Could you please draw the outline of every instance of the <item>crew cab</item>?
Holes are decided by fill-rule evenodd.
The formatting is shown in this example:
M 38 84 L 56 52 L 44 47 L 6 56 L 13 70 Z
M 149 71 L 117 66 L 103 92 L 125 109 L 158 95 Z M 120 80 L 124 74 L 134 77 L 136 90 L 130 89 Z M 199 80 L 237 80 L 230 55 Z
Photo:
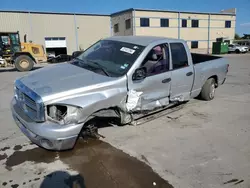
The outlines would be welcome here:
M 90 124 L 94 118 L 111 117 L 118 118 L 120 124 L 128 124 L 132 122 L 136 114 L 143 114 L 157 110 L 170 107 L 174 104 L 182 103 L 198 96 L 202 99 L 208 101 L 213 99 L 215 95 L 215 89 L 225 82 L 228 69 L 228 65 L 226 59 L 216 56 L 197 54 L 191 54 L 185 40 L 172 39 L 160 37 L 132 36 L 117 36 L 100 40 L 94 44 L 71 61 L 59 64 L 51 65 L 41 69 L 32 72 L 16 80 L 14 88 L 15 93 L 11 105 L 13 117 L 16 123 L 22 131 L 31 141 L 44 148 L 51 150 L 64 150 L 73 148 L 76 141 L 80 134 L 82 134 Z

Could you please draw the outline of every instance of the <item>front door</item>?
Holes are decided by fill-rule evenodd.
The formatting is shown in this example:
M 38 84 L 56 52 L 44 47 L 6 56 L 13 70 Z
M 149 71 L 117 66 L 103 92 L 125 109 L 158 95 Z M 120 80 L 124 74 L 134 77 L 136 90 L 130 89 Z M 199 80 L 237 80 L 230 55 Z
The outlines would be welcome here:
M 141 67 L 145 67 L 147 71 L 147 76 L 143 80 L 135 81 L 128 81 L 128 87 L 130 91 L 138 92 L 138 100 L 136 100 L 136 107 L 129 111 L 148 111 L 163 107 L 169 104 L 169 95 L 171 79 L 171 72 L 169 72 L 169 49 L 167 44 L 161 44 L 163 45 L 158 45 L 153 48 L 152 49 L 141 64 Z M 130 97 L 128 95 L 128 100 Z
M 173 101 L 185 101 L 190 99 L 190 93 L 193 85 L 194 77 L 194 73 L 193 66 L 191 63 L 192 60 L 188 58 L 186 50 L 183 44 L 181 43 L 170 43 L 170 48 L 172 60 L 172 66 L 171 85 L 171 89 L 170 100 Z

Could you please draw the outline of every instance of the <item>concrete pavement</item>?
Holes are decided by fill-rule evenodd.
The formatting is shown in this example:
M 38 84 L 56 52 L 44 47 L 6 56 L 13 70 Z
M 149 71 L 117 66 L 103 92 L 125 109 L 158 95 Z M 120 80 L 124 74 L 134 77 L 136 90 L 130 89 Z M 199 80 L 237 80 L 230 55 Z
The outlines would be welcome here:
M 106 156 L 95 160 L 92 164 L 101 163 L 106 170 L 100 169 L 103 180 L 95 179 L 105 182 L 107 178 L 113 178 L 114 182 L 120 182 L 124 184 L 124 180 L 118 177 L 128 177 L 130 183 L 126 187 L 163 187 L 200 188 L 238 187 L 249 188 L 250 184 L 250 86 L 250 54 L 227 55 L 230 65 L 229 73 L 225 84 L 216 90 L 215 100 L 207 102 L 196 100 L 189 101 L 183 109 L 139 126 L 109 127 L 101 129 L 100 133 L 106 137 L 100 145 L 93 145 L 94 150 L 89 150 L 85 144 L 81 145 L 76 149 L 65 154 L 48 152 L 30 144 L 27 138 L 21 133 L 12 120 L 10 112 L 9 104 L 13 94 L 13 81 L 19 76 L 25 74 L 6 69 L 0 69 L 0 118 L 1 122 L 0 141 L 0 186 L 7 187 L 15 186 L 24 187 L 41 187 L 48 178 L 52 177 L 45 185 L 51 185 L 56 182 L 62 181 L 64 185 L 69 187 L 75 182 L 74 177 L 78 182 L 83 180 L 77 174 L 82 176 L 87 184 L 99 187 L 103 186 L 93 183 L 95 174 L 87 164 L 91 156 L 95 157 L 98 153 Z M 127 165 L 119 166 L 119 162 L 112 163 L 109 161 L 105 166 L 105 161 L 113 156 L 118 156 L 122 165 L 125 160 Z M 117 148 L 147 164 L 146 166 L 118 150 Z M 130 168 L 132 163 L 142 170 L 130 175 L 136 169 Z M 151 176 L 145 184 L 141 184 L 143 178 Z M 72 161 L 81 161 L 76 166 Z M 78 169 L 81 164 L 85 169 Z M 150 166 L 157 174 L 151 171 Z M 162 180 L 158 174 L 167 181 Z M 143 174 L 138 176 L 135 174 Z

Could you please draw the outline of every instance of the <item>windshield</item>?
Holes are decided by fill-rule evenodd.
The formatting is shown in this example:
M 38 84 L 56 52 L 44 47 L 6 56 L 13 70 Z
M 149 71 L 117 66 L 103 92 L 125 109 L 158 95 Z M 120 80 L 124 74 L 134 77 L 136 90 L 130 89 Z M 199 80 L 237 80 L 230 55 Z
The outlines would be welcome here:
M 109 76 L 116 77 L 117 77 L 121 76 L 127 73 L 127 72 L 141 53 L 145 47 L 139 45 L 128 43 L 117 41 L 105 40 L 101 40 L 89 48 L 76 58 L 76 61 L 71 62 L 73 64 L 80 67 L 88 69 L 91 67 L 93 67 L 89 69 L 93 71 L 99 73 L 101 69 L 102 74 Z M 81 63 L 77 62 L 77 60 L 81 61 Z M 99 69 L 99 71 L 97 70 L 95 69 Z

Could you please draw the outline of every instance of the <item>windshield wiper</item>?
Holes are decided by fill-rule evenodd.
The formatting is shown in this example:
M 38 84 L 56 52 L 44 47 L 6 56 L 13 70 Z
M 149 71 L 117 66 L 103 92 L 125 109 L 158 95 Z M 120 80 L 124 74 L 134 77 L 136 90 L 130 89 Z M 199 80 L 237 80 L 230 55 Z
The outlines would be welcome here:
M 84 63 L 84 64 L 93 68 L 93 66 L 90 66 L 92 65 L 86 62 L 88 61 L 92 63 L 97 66 L 100 70 L 102 70 L 103 73 L 106 73 L 104 74 L 110 77 L 110 74 L 106 71 L 104 67 L 103 67 L 99 64 L 98 63 L 91 60 L 82 59 L 75 57 L 77 58 L 73 58 L 80 61 Z
M 110 77 L 110 74 L 106 71 L 104 67 L 103 67 L 99 64 L 96 62 L 90 60 L 86 60 L 94 64 L 95 65 L 101 70 L 108 76 Z
M 77 60 L 83 63 L 87 64 L 85 60 L 75 57 L 74 59 L 73 57 L 73 60 Z M 74 62 L 73 61 L 73 63 L 74 63 Z

